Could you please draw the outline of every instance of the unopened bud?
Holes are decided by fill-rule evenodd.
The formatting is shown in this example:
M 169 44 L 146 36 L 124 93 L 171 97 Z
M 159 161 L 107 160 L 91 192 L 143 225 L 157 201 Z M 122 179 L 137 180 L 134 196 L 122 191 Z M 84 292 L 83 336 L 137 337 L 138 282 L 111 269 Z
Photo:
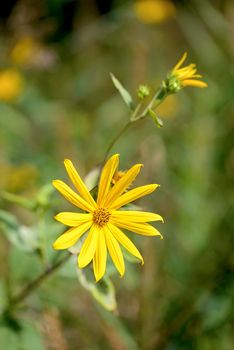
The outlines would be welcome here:
M 140 99 L 144 99 L 145 97 L 149 96 L 150 92 L 150 88 L 146 85 L 140 85 L 137 90 L 137 94 Z

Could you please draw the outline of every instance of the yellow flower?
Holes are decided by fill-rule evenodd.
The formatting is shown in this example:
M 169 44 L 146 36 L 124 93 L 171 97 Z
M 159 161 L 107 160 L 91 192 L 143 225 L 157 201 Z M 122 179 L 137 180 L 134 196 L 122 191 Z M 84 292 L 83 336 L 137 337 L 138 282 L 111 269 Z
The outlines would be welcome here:
M 174 17 L 176 10 L 174 4 L 169 0 L 139 0 L 134 3 L 134 11 L 138 19 L 142 22 L 148 24 L 160 23 L 164 22 L 172 17 Z
M 23 79 L 20 73 L 14 69 L 4 69 L 6 70 L 0 71 L 0 100 L 3 101 L 7 102 L 11 102 L 15 100 L 19 97 L 22 92 L 23 86 Z
M 22 65 L 26 64 L 26 65 L 31 63 L 33 59 L 40 51 L 41 50 L 40 45 L 35 39 L 29 36 L 20 39 L 16 44 L 13 49 L 11 53 L 11 57 L 12 61 L 16 64 Z
M 29 189 L 31 184 L 32 185 L 35 181 L 36 179 L 38 174 L 36 169 L 33 165 L 27 164 L 23 164 L 23 165 L 16 167 L 12 167 L 7 179 L 7 184 L 6 189 L 10 192 L 21 192 L 26 189 Z
M 169 91 L 172 92 L 176 92 L 180 90 L 182 88 L 188 86 L 193 86 L 195 87 L 204 88 L 208 86 L 204 81 L 198 80 L 203 77 L 197 73 L 196 64 L 190 64 L 182 68 L 181 67 L 185 60 L 186 60 L 187 55 L 186 51 L 180 60 L 175 66 L 169 74 L 168 79 Z
M 114 185 L 124 176 L 126 172 L 125 171 L 117 170 L 116 170 L 112 178 L 111 183 Z
M 163 221 L 162 217 L 158 214 L 147 212 L 119 210 L 123 206 L 141 197 L 151 193 L 159 186 L 154 184 L 138 187 L 127 192 L 124 192 L 134 180 L 140 171 L 142 164 L 136 164 L 129 169 L 114 186 L 111 186 L 111 182 L 119 163 L 119 155 L 115 154 L 106 163 L 102 171 L 99 183 L 97 201 L 92 197 L 86 186 L 75 169 L 71 161 L 66 159 L 64 163 L 69 176 L 79 194 L 75 192 L 63 182 L 59 180 L 54 180 L 53 184 L 58 191 L 70 202 L 77 207 L 85 211 L 85 213 L 69 212 L 62 212 L 55 216 L 56 220 L 71 227 L 55 241 L 53 245 L 54 249 L 66 249 L 75 244 L 84 233 L 88 232 L 78 257 L 78 264 L 79 268 L 84 268 L 93 260 L 93 268 L 96 281 L 100 280 L 104 275 L 106 267 L 107 250 L 121 276 L 123 276 L 125 271 L 125 266 L 122 252 L 119 243 L 127 250 L 136 257 L 143 263 L 143 258 L 138 250 L 128 237 L 125 235 L 121 229 L 125 229 L 141 235 L 152 236 L 161 236 L 158 230 L 152 226 L 147 222 L 158 221 Z

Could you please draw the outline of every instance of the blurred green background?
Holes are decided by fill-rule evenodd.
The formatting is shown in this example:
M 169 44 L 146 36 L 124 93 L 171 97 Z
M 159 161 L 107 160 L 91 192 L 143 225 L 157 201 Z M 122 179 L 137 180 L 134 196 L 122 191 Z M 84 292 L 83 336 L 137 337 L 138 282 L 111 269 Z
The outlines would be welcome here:
M 233 244 L 234 117 L 234 64 L 234 4 L 232 0 L 212 0 L 164 1 L 154 0 L 120 1 L 28 0 L 10 0 L 0 4 L 0 183 L 0 240 L 0 310 L 3 310 L 9 295 L 14 294 L 35 277 L 55 258 L 51 243 L 63 229 L 53 221 L 53 215 L 69 206 L 48 184 L 55 178 L 66 179 L 62 161 L 66 157 L 72 159 L 83 177 L 101 162 L 107 147 L 129 117 L 129 112 L 111 82 L 108 72 L 113 72 L 134 95 L 139 84 L 147 84 L 154 90 L 186 50 L 189 54 L 188 63 L 195 62 L 209 87 L 205 89 L 187 88 L 178 94 L 169 97 L 157 111 L 164 124 L 162 129 L 157 129 L 150 119 L 135 123 L 112 150 L 121 154 L 121 169 L 139 162 L 145 165 L 137 184 L 158 183 L 162 185 L 156 193 L 142 200 L 140 204 L 143 208 L 162 214 L 166 223 L 159 227 L 165 239 L 136 237 L 135 241 L 145 259 L 144 267 L 128 262 L 125 276 L 121 279 L 115 274 L 112 278 L 116 291 L 117 311 L 109 312 L 99 305 L 77 280 L 74 262 L 70 262 L 49 279 L 17 309 L 11 319 L 0 321 L 0 348 L 7 350 L 84 350 L 126 349 L 205 350 L 232 350 L 234 342 L 233 318 Z M 46 244 L 38 247 L 36 236 Z

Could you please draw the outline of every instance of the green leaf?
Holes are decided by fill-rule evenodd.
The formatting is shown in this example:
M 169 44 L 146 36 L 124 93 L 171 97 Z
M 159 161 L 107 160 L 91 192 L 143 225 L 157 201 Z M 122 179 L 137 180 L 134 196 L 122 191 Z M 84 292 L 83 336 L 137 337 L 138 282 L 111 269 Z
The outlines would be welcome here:
M 114 311 L 117 307 L 114 287 L 111 281 L 108 277 L 103 277 L 103 278 L 100 282 L 96 283 L 89 277 L 87 271 L 82 270 L 78 268 L 77 269 L 77 273 L 78 279 L 80 283 L 86 290 L 90 292 L 94 299 L 107 310 L 110 311 Z
M 73 253 L 74 254 L 64 265 L 60 267 L 59 271 L 57 273 L 58 275 L 64 279 L 64 278 L 75 279 L 77 278 L 76 273 L 77 258 L 77 254 Z M 69 251 L 73 250 L 70 247 Z
M 7 304 L 8 299 L 7 294 L 7 289 L 5 281 L 2 279 L 0 279 L 0 312 L 1 314 L 4 309 L 4 308 Z
M 130 109 L 131 110 L 133 111 L 134 109 L 134 103 L 132 98 L 130 94 L 123 86 L 117 78 L 111 73 L 110 74 L 111 78 L 114 85 L 119 92 L 122 97 L 124 101 Z
M 12 327 L 7 321 L 3 321 L 0 327 L 0 349 L 13 350 L 46 350 L 44 345 L 42 335 L 38 331 L 34 324 L 30 324 L 25 321 L 21 322 L 20 328 L 17 330 Z
M 5 326 L 1 326 L 0 329 L 0 349 L 14 350 L 18 349 L 18 337 L 16 333 L 12 330 L 9 328 Z
M 35 205 L 34 201 L 29 200 L 19 195 L 12 193 L 7 192 L 5 191 L 1 191 L 0 193 L 0 197 L 4 200 L 5 200 L 18 205 L 22 207 L 32 211 L 35 209 Z
M 40 260 L 39 260 L 37 255 L 29 253 L 30 254 L 25 254 L 24 250 L 14 246 L 11 249 L 9 256 L 9 263 L 8 261 L 9 270 L 8 272 L 12 281 L 14 281 L 15 285 L 19 285 L 25 284 L 28 280 L 28 282 L 43 272 L 43 267 Z
M 32 227 L 28 227 L 20 224 L 15 216 L 5 211 L 1 210 L 0 211 L 0 227 L 2 231 L 6 237 L 10 242 L 10 243 L 14 245 L 21 250 L 29 252 L 31 252 L 35 251 L 38 247 L 39 246 L 38 237 L 36 229 Z
M 163 127 L 163 122 L 156 114 L 153 110 L 149 108 L 148 111 L 148 112 L 150 116 L 153 120 L 157 127 L 159 128 Z
M 51 202 L 51 196 L 52 194 L 55 190 L 52 185 L 53 184 L 48 183 L 42 187 L 37 195 L 36 200 L 37 205 L 41 207 L 46 208 L 50 206 Z
M 46 350 L 46 349 L 43 343 L 43 339 L 41 334 L 39 332 L 35 326 L 35 325 L 27 323 L 29 322 L 24 322 L 21 334 L 20 341 L 20 345 L 22 350 Z
M 231 314 L 232 302 L 230 298 L 226 295 L 216 295 L 208 294 L 201 298 L 199 305 L 198 303 L 198 308 L 199 310 L 202 314 L 203 315 L 201 324 L 202 328 L 206 331 L 210 331 L 216 329 L 221 325 L 225 323 L 225 322 Z
M 13 215 L 6 211 L 2 210 L 0 210 L 0 224 L 2 224 L 8 227 L 9 229 L 16 230 L 18 229 L 19 225 L 17 218 Z
M 94 191 L 92 190 L 97 186 L 100 173 L 100 168 L 98 167 L 96 167 L 90 171 L 86 176 L 85 179 L 85 183 L 87 187 L 90 191 Z

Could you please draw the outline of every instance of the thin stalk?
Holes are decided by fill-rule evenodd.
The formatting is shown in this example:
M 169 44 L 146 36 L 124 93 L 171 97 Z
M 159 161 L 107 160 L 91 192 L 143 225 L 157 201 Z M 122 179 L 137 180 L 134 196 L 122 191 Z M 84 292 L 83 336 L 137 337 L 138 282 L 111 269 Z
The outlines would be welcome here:
M 18 205 L 24 208 L 28 209 L 32 211 L 35 209 L 35 204 L 29 200 L 25 198 L 15 194 L 4 191 L 1 191 L 0 193 L 0 197 L 4 200 Z
M 45 220 L 45 209 L 43 208 L 39 208 L 37 212 L 38 216 L 38 223 L 39 241 L 39 248 L 41 260 L 44 267 L 48 266 L 48 259 L 46 249 L 46 239 Z
M 157 90 L 152 99 L 149 103 L 145 108 L 142 113 L 138 114 L 143 102 L 141 101 L 137 106 L 132 115 L 130 119 L 119 132 L 109 145 L 106 151 L 103 159 L 101 169 L 106 161 L 111 150 L 115 144 L 125 132 L 129 127 L 132 123 L 147 116 L 148 111 L 149 109 L 154 107 L 154 108 L 161 104 L 166 97 L 167 96 L 167 92 L 164 87 L 162 87 L 158 90 Z
M 141 119 L 145 117 L 146 117 L 147 114 L 149 109 L 154 108 L 159 106 L 167 96 L 167 92 L 166 92 L 165 88 L 161 87 L 159 90 L 158 89 L 152 99 L 141 114 L 138 116 L 136 116 L 135 120 Z
M 115 144 L 126 131 L 128 129 L 132 122 L 136 121 L 136 117 L 142 105 L 142 100 L 136 107 L 132 114 L 131 118 L 130 119 L 119 132 L 116 136 L 111 142 L 108 147 L 105 153 L 103 160 L 101 164 L 102 164 L 102 168 L 104 164 L 107 159 L 110 152 Z
M 129 120 L 119 132 L 109 145 L 105 153 L 103 160 L 102 165 L 104 164 L 110 152 L 115 144 L 119 139 L 125 132 L 129 127 L 132 122 L 130 121 Z

